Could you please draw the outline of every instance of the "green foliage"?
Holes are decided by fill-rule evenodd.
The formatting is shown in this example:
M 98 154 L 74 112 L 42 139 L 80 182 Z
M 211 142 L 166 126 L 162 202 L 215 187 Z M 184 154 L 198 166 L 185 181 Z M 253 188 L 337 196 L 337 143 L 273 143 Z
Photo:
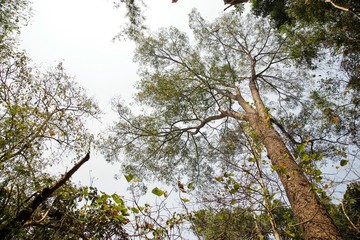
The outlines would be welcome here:
M 125 180 L 126 178 L 127 182 L 131 182 L 133 180 L 134 176 L 135 175 L 129 174 L 127 175 L 125 175 Z
M 290 208 L 285 205 L 278 200 L 276 198 L 273 202 L 273 208 L 272 212 L 275 219 L 276 225 L 277 223 L 278 230 L 283 239 L 290 240 L 294 239 L 299 240 L 303 239 L 301 235 L 300 229 L 298 227 L 294 218 L 294 216 Z
M 43 205 L 35 212 L 34 220 L 25 226 L 21 232 L 24 237 L 36 239 L 77 239 L 81 238 L 104 239 L 109 239 L 113 237 L 117 237 L 123 239 L 127 239 L 127 235 L 122 226 L 130 221 L 127 219 L 128 213 L 128 209 L 124 204 L 124 200 L 119 196 L 115 194 L 111 196 L 99 191 L 93 187 L 76 188 L 70 185 L 66 185 Z
M 342 66 L 348 74 L 348 88 L 355 90 L 354 99 L 357 102 L 358 94 L 359 70 L 357 60 L 359 58 L 360 50 L 358 40 L 360 37 L 360 6 L 359 1 L 347 0 L 333 1 L 338 7 L 336 7 L 329 2 L 321 0 L 274 1 L 262 0 L 253 0 L 252 3 L 253 12 L 257 15 L 266 16 L 270 17 L 276 27 L 290 38 L 292 43 L 290 47 L 293 56 L 298 58 L 300 62 L 304 62 L 315 67 L 317 64 L 315 59 L 323 58 L 324 47 L 336 54 L 342 55 Z M 343 10 L 348 8 L 348 12 Z
M 1 178 L 13 192 L 19 203 L 25 200 L 27 195 L 39 190 L 48 185 L 48 177 L 42 173 L 44 169 L 59 162 L 61 153 L 66 152 L 67 154 L 75 153 L 76 158 L 88 150 L 93 137 L 88 132 L 85 126 L 85 118 L 98 116 L 98 108 L 91 98 L 86 97 L 83 89 L 77 86 L 77 84 L 66 75 L 61 63 L 52 71 L 42 74 L 28 66 L 28 59 L 23 53 L 17 53 L 0 62 L 1 79 L 0 88 L 0 110 L 1 114 L 0 121 L 1 126 L 0 133 L 0 164 L 2 165 Z
M 226 240 L 235 239 L 241 240 L 244 239 L 258 239 L 259 233 L 256 231 L 254 218 L 250 209 L 235 208 L 231 210 L 229 209 L 216 209 L 210 208 L 210 209 L 195 211 L 194 227 L 193 231 L 197 232 L 201 236 L 205 239 L 222 239 Z M 268 234 L 268 227 L 262 224 L 261 226 L 260 232 L 264 235 Z
M 253 7 L 256 14 L 260 14 L 271 17 L 279 28 L 288 33 L 288 35 L 292 40 L 294 44 L 290 47 L 294 56 L 296 56 L 310 64 L 316 65 L 314 58 L 318 57 L 322 57 L 321 52 L 324 46 L 332 49 L 333 53 L 342 55 L 342 68 L 346 71 L 348 79 L 348 90 L 353 91 L 353 103 L 358 102 L 359 88 L 358 89 L 359 75 L 359 66 L 356 59 L 359 59 L 360 46 L 357 40 L 360 36 L 360 25 L 359 14 L 360 5 L 358 1 L 347 0 L 343 1 L 336 1 L 337 4 L 351 10 L 346 12 L 336 8 L 325 1 L 285 1 L 286 3 L 279 8 L 270 6 L 271 1 L 254 1 Z M 271 12 L 280 12 L 287 17 L 278 17 Z M 261 8 L 262 4 L 266 4 L 270 9 Z
M 284 190 L 279 186 L 273 186 L 271 182 L 280 182 L 275 174 L 280 173 L 283 180 L 292 181 L 297 172 L 305 173 L 311 184 L 305 180 L 294 185 L 305 186 L 306 192 L 312 194 L 317 201 L 317 194 L 323 200 L 327 200 L 326 192 L 320 187 L 324 177 L 321 166 L 332 161 L 338 163 L 357 145 L 352 142 L 350 134 L 346 125 L 352 120 L 356 127 L 359 123 L 356 117 L 358 111 L 348 96 L 343 97 L 338 93 L 346 88 L 346 81 L 331 72 L 324 77 L 318 75 L 322 74 L 297 64 L 289 50 L 295 44 L 294 40 L 272 28 L 271 24 L 264 19 L 257 19 L 250 15 L 245 17 L 237 14 L 225 14 L 211 23 L 206 21 L 194 10 L 190 15 L 190 26 L 193 32 L 193 41 L 184 33 L 173 27 L 147 35 L 143 34 L 137 42 L 135 60 L 140 63 L 138 90 L 136 100 L 143 110 L 140 114 L 135 115 L 126 107 L 120 103 L 114 103 L 119 115 L 119 121 L 111 130 L 111 134 L 105 138 L 102 146 L 108 160 L 117 160 L 123 152 L 126 156 L 123 162 L 125 169 L 132 173 L 139 172 L 153 174 L 156 179 L 169 181 L 187 176 L 190 181 L 196 181 L 205 193 L 212 193 L 208 185 L 217 176 L 216 181 L 225 188 L 217 199 L 233 206 L 242 203 L 246 206 L 256 203 L 245 200 L 250 196 L 262 203 L 262 209 L 257 201 L 255 209 L 267 212 L 266 219 L 272 219 L 273 201 L 274 196 Z M 278 132 L 289 153 L 280 152 L 276 163 L 267 160 L 264 144 L 265 141 L 261 134 L 269 129 L 255 129 L 258 122 L 265 122 L 267 127 Z M 289 171 L 284 159 L 292 158 L 288 155 L 297 157 L 288 162 L 293 164 L 295 160 L 301 170 Z M 317 64 L 327 70 L 333 67 L 338 71 L 339 65 L 321 62 Z M 289 238 L 297 235 L 296 231 L 289 226 L 286 230 Z M 219 176 L 219 172 L 235 172 L 237 179 L 230 176 Z M 338 63 L 337 58 L 327 54 L 332 63 Z M 275 148 L 271 157 L 278 154 Z M 329 217 L 324 213 L 324 219 Z
M 343 197 L 342 203 L 338 204 L 339 205 L 329 203 L 327 206 L 329 212 L 333 217 L 335 223 L 339 229 L 344 240 L 359 239 L 360 217 L 360 211 L 359 204 L 360 194 L 359 182 L 355 182 L 347 185 L 347 189 Z
M 27 0 L 19 0 L 15 1 L 11 0 L 1 0 L 0 5 L 0 49 L 3 49 L 15 35 L 20 32 L 20 28 L 24 25 L 26 25 L 31 15 L 30 10 L 30 2 Z M 15 42 L 11 41 L 13 43 Z
M 359 232 L 360 226 L 360 182 L 356 182 L 348 184 L 347 189 L 344 195 L 343 204 L 344 206 L 342 210 L 343 210 L 357 229 Z M 355 230 L 353 226 L 351 230 Z
M 143 10 L 142 8 L 146 6 L 142 0 L 115 0 L 113 1 L 115 9 L 116 8 L 120 8 L 125 5 L 126 11 L 126 17 L 127 21 L 125 25 L 125 26 L 122 27 L 122 31 L 114 38 L 121 39 L 125 38 L 127 37 L 131 39 L 138 39 L 138 36 L 142 34 L 142 33 L 146 28 L 145 23 L 144 23 L 146 19 L 144 15 Z

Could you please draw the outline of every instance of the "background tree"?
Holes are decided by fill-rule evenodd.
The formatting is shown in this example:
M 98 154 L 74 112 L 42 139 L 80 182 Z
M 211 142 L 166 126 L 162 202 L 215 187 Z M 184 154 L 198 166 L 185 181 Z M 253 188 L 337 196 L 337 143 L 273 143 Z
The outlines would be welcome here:
M 109 195 L 93 187 L 79 187 L 68 185 L 60 191 L 46 202 L 33 218 L 34 220 L 25 225 L 23 232 L 25 236 L 37 239 L 93 239 L 129 239 L 124 229 L 124 225 L 129 222 L 128 215 L 128 210 L 123 199 L 116 194 Z
M 125 206 L 123 199 L 115 194 L 110 196 L 93 188 L 77 188 L 70 183 L 64 184 L 81 165 L 89 159 L 89 155 L 85 156 L 78 164 L 62 177 L 55 177 L 47 173 L 50 167 L 62 162 L 64 158 L 76 159 L 90 150 L 93 137 L 86 127 L 86 121 L 91 118 L 98 118 L 100 113 L 97 105 L 73 79 L 67 75 L 61 63 L 54 68 L 44 72 L 37 69 L 25 53 L 17 48 L 17 37 L 21 26 L 28 21 L 30 5 L 28 1 L 1 1 L 0 7 L 0 157 L 0 230 L 2 239 L 79 239 L 99 239 L 110 238 L 115 236 L 123 239 L 127 236 L 122 226 L 127 223 Z
M 29 2 L 26 0 L 20 0 L 15 2 L 11 1 L 2 0 L 0 4 L 0 36 L 1 48 L 3 48 L 5 43 L 13 38 L 19 32 L 21 27 L 27 24 L 29 19 L 31 15 L 31 10 Z
M 354 231 L 357 235 L 357 238 L 360 238 L 360 209 L 359 205 L 360 197 L 360 184 L 359 182 L 356 182 L 348 184 L 347 189 L 344 195 L 343 201 L 341 205 L 341 207 L 343 214 L 347 219 L 348 224 L 346 225 L 351 225 L 347 227 L 348 231 L 343 231 L 345 232 L 343 233 L 348 232 L 351 237 L 355 237 Z
M 358 106 L 359 98 L 359 65 L 357 60 L 360 53 L 359 43 L 360 35 L 360 5 L 359 1 L 347 0 L 330 1 L 324 0 L 318 0 L 306 1 L 302 0 L 294 1 L 289 1 L 285 0 L 281 1 L 252 0 L 252 9 L 255 14 L 259 16 L 269 17 L 273 22 L 275 26 L 281 30 L 281 32 L 287 34 L 293 43 L 291 47 L 292 54 L 307 63 L 316 66 L 316 58 L 323 58 L 322 50 L 324 46 L 334 54 L 339 54 L 342 59 L 342 67 L 346 72 L 348 76 L 348 88 L 354 90 L 353 100 Z
M 232 209 L 211 209 L 213 208 L 205 210 L 200 210 L 195 213 L 195 219 L 194 221 L 197 232 L 205 239 L 235 239 L 239 240 L 252 239 L 261 239 L 257 230 L 254 226 L 259 225 L 254 219 L 252 214 L 252 210 L 243 209 L 239 208 Z M 266 240 L 265 236 L 270 227 L 261 225 L 261 229 L 259 230 L 264 235 L 260 235 Z

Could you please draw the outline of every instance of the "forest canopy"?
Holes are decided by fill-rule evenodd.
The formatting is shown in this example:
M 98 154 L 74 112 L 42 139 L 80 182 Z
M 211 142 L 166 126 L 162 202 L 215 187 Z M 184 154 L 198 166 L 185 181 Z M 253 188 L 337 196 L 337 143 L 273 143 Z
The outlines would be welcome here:
M 127 23 L 118 36 L 126 37 L 135 43 L 134 61 L 139 65 L 135 96 L 131 105 L 124 102 L 115 97 L 112 104 L 118 119 L 97 137 L 89 128 L 89 122 L 100 119 L 101 113 L 98 103 L 66 72 L 63 62 L 45 70 L 36 66 L 26 52 L 19 49 L 18 37 L 22 27 L 28 23 L 32 15 L 30 1 L 0 1 L 0 236 L 5 239 L 184 239 L 189 238 L 204 239 L 358 239 L 360 231 L 359 192 L 359 33 L 360 29 L 359 2 L 350 0 L 328 1 L 273 1 L 263 0 L 241 1 L 224 1 L 226 10 L 213 20 L 206 20 L 196 8 L 189 15 L 189 33 L 174 27 L 161 28 L 155 31 L 148 27 L 143 10 L 147 1 L 137 0 L 114 1 L 115 7 L 126 9 Z M 88 161 L 98 149 L 108 162 L 121 162 L 121 173 L 129 187 L 130 197 L 123 197 L 123 193 L 109 194 L 93 186 L 77 186 L 70 178 Z M 73 166 L 61 175 L 51 174 L 46 170 L 60 163 Z M 157 199 L 150 204 L 140 199 L 148 192 Z M 182 1 L 164 0 L 164 4 L 175 4 L 180 9 Z M 169 207 L 174 201 L 173 194 L 179 203 L 175 208 Z

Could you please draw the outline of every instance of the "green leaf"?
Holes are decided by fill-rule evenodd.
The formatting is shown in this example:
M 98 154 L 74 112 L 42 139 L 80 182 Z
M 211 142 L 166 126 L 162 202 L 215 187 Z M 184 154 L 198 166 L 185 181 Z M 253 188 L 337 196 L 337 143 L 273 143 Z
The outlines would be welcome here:
M 239 184 L 241 183 L 238 183 L 234 185 L 234 189 L 237 190 L 239 189 L 241 185 Z
M 221 177 L 215 177 L 215 180 L 219 182 L 223 182 L 224 181 L 223 177 L 219 176 Z
M 303 143 L 299 145 L 297 149 L 299 151 L 297 152 L 301 154 L 302 153 L 303 153 L 307 144 L 305 143 Z
M 164 193 L 164 191 L 156 187 L 152 190 L 152 193 L 158 196 L 162 196 Z
M 189 199 L 185 198 L 181 198 L 181 200 L 185 203 L 191 201 Z
M 115 202 L 115 203 L 123 205 L 122 204 L 124 203 L 123 199 L 120 199 L 122 198 L 118 195 L 116 194 L 114 194 L 111 196 L 112 198 Z
M 139 213 L 140 212 L 138 208 L 134 207 L 130 209 L 135 213 Z
M 128 183 L 129 182 L 134 178 L 134 175 L 132 174 L 127 174 L 129 175 L 124 175 Z
M 344 159 L 340 161 L 340 166 L 344 166 L 348 164 L 349 160 L 344 160 Z
M 237 193 L 238 190 L 236 189 L 232 189 L 231 188 L 230 193 L 233 194 Z

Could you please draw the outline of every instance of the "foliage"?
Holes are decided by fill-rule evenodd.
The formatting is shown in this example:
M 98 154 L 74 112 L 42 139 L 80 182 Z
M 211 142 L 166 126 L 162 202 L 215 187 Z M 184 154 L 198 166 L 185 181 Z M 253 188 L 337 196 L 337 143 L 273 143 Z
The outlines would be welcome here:
M 360 232 L 360 182 L 356 182 L 348 184 L 346 192 L 345 192 L 342 204 L 342 210 L 346 216 L 348 221 L 352 223 L 352 227 L 347 227 L 353 231 L 355 231 L 358 235 Z
M 122 226 L 129 221 L 126 217 L 128 214 L 122 198 L 115 194 L 110 196 L 102 192 L 93 187 L 84 187 L 80 188 L 67 184 L 60 189 L 56 194 L 48 199 L 33 215 L 31 221 L 28 221 L 21 230 L 16 233 L 16 238 L 45 239 L 91 239 L 109 239 L 115 236 L 125 240 L 127 236 Z M 11 193 L 6 191 L 6 187 L 1 189 L 2 195 L 1 212 L 9 208 L 12 203 L 7 201 Z
M 65 71 L 63 66 L 60 62 L 55 68 L 42 72 L 35 67 L 25 53 L 17 49 L 17 38 L 21 25 L 26 23 L 29 15 L 29 1 L 1 1 L 0 10 L 0 154 L 0 231 L 7 234 L 1 238 L 8 239 L 108 239 L 115 236 L 123 239 L 127 236 L 122 226 L 128 222 L 127 215 L 127 209 L 122 198 L 115 194 L 110 196 L 91 187 L 79 188 L 65 182 L 68 178 L 63 181 L 47 173 L 49 167 L 61 162 L 66 158 L 75 159 L 89 151 L 93 137 L 86 127 L 86 121 L 90 118 L 99 118 L 99 109 L 93 99 L 87 96 L 85 90 L 78 85 Z M 73 173 L 63 175 L 70 177 L 78 168 L 73 168 Z M 50 189 L 57 190 L 52 194 L 48 194 Z M 23 213 L 31 218 L 19 216 Z M 35 206 L 35 209 L 28 209 L 28 206 Z M 87 154 L 83 162 L 90 158 Z
M 246 209 L 236 208 L 231 210 L 229 209 L 213 209 L 211 208 L 206 210 L 200 210 L 195 213 L 195 218 L 194 222 L 197 232 L 205 239 L 228 239 L 226 240 L 235 239 L 239 240 L 252 239 L 260 239 L 257 230 L 255 226 L 256 224 L 253 215 L 252 210 Z M 264 236 L 268 234 L 268 227 L 262 224 L 260 231 L 262 239 L 269 239 Z
M 121 39 L 127 37 L 131 39 L 137 39 L 140 34 L 146 29 L 145 20 L 146 20 L 145 16 L 143 12 L 143 8 L 145 7 L 143 0 L 115 0 L 117 1 L 113 1 L 115 9 L 116 8 L 120 8 L 125 5 L 126 10 L 126 14 L 125 14 L 127 21 L 125 25 L 126 26 L 123 26 L 121 31 L 115 38 Z
M 206 203 L 204 211 L 216 212 L 218 214 L 224 210 L 229 212 L 229 219 L 222 218 L 217 220 L 223 223 L 219 224 L 213 218 L 205 219 L 214 222 L 215 226 L 221 225 L 232 227 L 240 217 L 240 224 L 245 225 L 250 221 L 251 222 L 250 229 L 257 236 L 262 236 L 267 239 L 271 239 L 275 237 L 275 239 L 302 239 L 300 231 L 297 227 L 293 214 L 290 208 L 280 200 L 281 192 L 281 186 L 276 182 L 278 181 L 266 168 L 266 161 L 256 163 L 255 159 L 249 159 L 249 162 L 243 162 L 242 167 L 236 166 L 238 170 L 234 173 L 225 173 L 221 176 L 215 178 L 217 184 L 212 184 L 212 188 L 207 191 L 203 194 L 202 201 Z M 219 234 L 220 228 L 212 228 L 209 222 L 209 229 L 204 228 L 203 231 L 210 231 L 212 236 Z M 243 216 L 239 216 L 238 211 L 247 212 L 251 220 L 243 222 Z M 247 230 L 240 227 L 236 228 L 243 230 L 236 232 L 241 236 L 248 235 L 242 232 Z M 262 165 L 261 169 L 256 169 L 256 165 Z M 195 220 L 195 225 L 197 224 L 199 220 Z M 231 237 L 224 239 L 232 239 Z
M 360 23 L 360 19 L 355 16 L 359 13 L 360 6 L 358 1 L 349 0 L 335 1 L 338 5 L 346 7 L 353 11 L 345 12 L 340 9 L 336 8 L 327 1 L 320 0 L 302 1 L 304 0 L 292 1 L 280 1 L 275 4 L 267 0 L 254 0 L 252 2 L 253 11 L 256 15 L 269 16 L 274 22 L 276 27 L 281 28 L 290 27 L 297 37 L 302 36 L 302 40 L 308 41 L 312 46 L 313 48 L 316 42 L 321 50 L 321 44 L 338 49 L 344 46 L 344 50 L 349 53 L 358 53 L 359 49 L 359 46 L 356 40 L 358 38 L 359 32 L 358 27 Z M 304 34 L 310 34 L 306 40 Z
M 130 221 L 128 225 L 127 231 L 130 237 L 137 237 L 140 239 L 152 239 L 156 240 L 167 239 L 184 239 L 187 225 L 191 223 L 193 216 L 192 212 L 187 209 L 186 204 L 188 204 L 190 200 L 181 195 L 186 193 L 192 189 L 192 185 L 188 184 L 186 187 L 178 180 L 178 187 L 173 187 L 170 191 L 163 188 L 155 187 L 150 191 L 148 191 L 149 185 L 144 183 L 141 179 L 132 177 L 130 179 L 128 174 L 124 176 L 130 185 L 129 189 L 132 196 L 131 200 L 128 200 L 128 204 L 132 202 L 132 206 L 128 207 L 134 221 Z M 178 196 L 174 196 L 174 191 L 178 191 Z M 145 203 L 142 197 L 145 197 Z
M 0 5 L 0 35 L 1 49 L 3 46 L 4 42 L 12 38 L 14 34 L 19 33 L 20 27 L 27 24 L 28 20 L 31 15 L 30 9 L 30 5 L 28 0 L 19 0 L 15 1 L 11 0 L 1 0 Z
M 44 169 L 58 163 L 65 154 L 75 154 L 79 156 L 88 150 L 92 137 L 85 128 L 85 118 L 98 115 L 98 108 L 91 98 L 87 97 L 81 88 L 65 74 L 63 67 L 60 63 L 55 69 L 44 74 L 39 73 L 28 66 L 28 59 L 22 52 L 10 54 L 8 58 L 4 59 L 0 62 L 0 109 L 1 115 L 0 120 L 1 126 L 0 149 L 1 183 L 11 189 L 12 201 L 19 203 L 12 211 L 16 212 L 26 198 L 33 193 L 51 184 L 49 177 L 43 174 Z
M 323 51 L 324 47 L 331 50 L 333 54 L 339 54 L 342 58 L 342 68 L 347 72 L 348 78 L 348 88 L 354 90 L 354 100 L 358 105 L 359 81 L 359 67 L 358 60 L 360 52 L 360 45 L 358 40 L 360 37 L 360 6 L 359 1 L 348 0 L 332 1 L 317 0 L 277 1 L 276 2 L 265 0 L 253 0 L 252 5 L 253 11 L 256 15 L 267 16 L 271 18 L 276 26 L 291 39 L 292 43 L 290 47 L 292 54 L 308 64 L 316 66 L 316 59 L 323 58 Z

